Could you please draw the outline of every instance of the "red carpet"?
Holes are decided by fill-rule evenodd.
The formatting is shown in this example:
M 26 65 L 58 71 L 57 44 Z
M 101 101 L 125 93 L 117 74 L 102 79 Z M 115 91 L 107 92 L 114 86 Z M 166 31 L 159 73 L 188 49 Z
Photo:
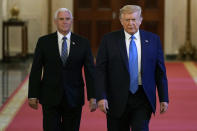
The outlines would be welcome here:
M 192 78 L 187 71 L 182 63 L 169 63 L 165 66 L 167 66 L 167 71 L 169 87 L 170 102 L 168 111 L 166 114 L 160 115 L 159 114 L 159 104 L 157 104 L 157 113 L 155 117 L 153 115 L 150 125 L 150 131 L 197 131 L 197 112 L 196 114 L 197 106 L 197 101 L 196 103 L 197 97 L 197 86 Z
M 197 106 L 197 85 L 192 78 L 186 69 L 183 63 L 166 63 L 167 68 L 167 72 L 169 85 L 169 89 L 170 101 L 169 108 L 167 113 L 162 115 L 159 114 L 159 102 L 157 105 L 157 111 L 156 115 L 152 117 L 150 124 L 150 131 L 197 131 L 197 112 L 196 114 Z M 27 101 L 21 108 L 7 128 L 6 131 L 42 131 L 42 122 L 41 107 L 38 112 L 31 109 L 27 106 Z M 80 131 L 106 131 L 106 124 L 105 115 L 101 113 L 98 109 L 96 112 L 92 113 L 89 112 L 87 102 L 83 109 L 82 119 Z

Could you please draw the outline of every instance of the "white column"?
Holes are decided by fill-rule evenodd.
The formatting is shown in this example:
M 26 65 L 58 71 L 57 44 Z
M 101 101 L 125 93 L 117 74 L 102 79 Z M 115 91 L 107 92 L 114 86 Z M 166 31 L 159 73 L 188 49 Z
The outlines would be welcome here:
M 196 38 L 197 32 L 197 10 L 196 6 L 197 4 L 197 0 L 191 0 L 191 41 L 192 45 L 194 45 L 197 49 L 197 36 Z
M 164 26 L 165 42 L 165 54 L 170 55 L 177 55 L 179 51 L 179 49 L 184 43 L 185 45 L 186 35 L 186 21 L 187 17 L 186 14 L 187 4 L 187 0 L 165 0 L 165 22 Z M 192 14 L 194 15 L 190 18 L 194 19 L 194 16 L 197 14 Z M 193 10 L 195 5 L 196 4 L 193 4 Z M 191 27 L 194 28 L 193 24 Z M 195 6 L 195 10 L 197 10 L 196 8 Z M 192 2 L 194 3 L 195 0 Z M 193 30 L 194 32 L 194 29 L 190 29 Z M 191 12 L 195 13 L 192 11 L 191 11 Z M 196 38 L 191 38 L 194 39 Z M 191 21 L 193 21 L 192 19 Z
M 172 12 L 171 14 L 172 8 L 172 4 L 171 0 L 165 0 L 165 6 L 164 4 L 165 9 L 164 18 L 165 22 L 164 20 L 164 51 L 166 55 L 167 55 L 171 54 L 172 50 L 171 52 L 172 49 L 171 47 L 172 39 L 172 20 L 171 20 L 173 17 Z

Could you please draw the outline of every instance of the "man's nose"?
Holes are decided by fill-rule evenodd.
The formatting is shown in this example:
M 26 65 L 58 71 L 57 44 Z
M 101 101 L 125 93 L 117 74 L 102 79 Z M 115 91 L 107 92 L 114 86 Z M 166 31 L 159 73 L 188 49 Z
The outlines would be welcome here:
M 129 25 L 132 25 L 133 23 L 133 21 L 131 20 L 129 20 Z
M 65 19 L 64 18 L 63 23 L 67 23 L 69 21 Z

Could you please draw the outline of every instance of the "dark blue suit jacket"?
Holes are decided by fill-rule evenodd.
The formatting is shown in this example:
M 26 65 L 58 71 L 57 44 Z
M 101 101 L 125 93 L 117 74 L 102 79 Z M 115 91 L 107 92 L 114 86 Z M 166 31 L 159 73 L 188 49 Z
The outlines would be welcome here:
M 124 29 L 119 31 L 113 32 L 105 35 L 103 38 L 98 52 L 96 64 L 96 83 L 95 83 L 97 95 L 97 100 L 105 98 L 108 100 L 109 108 L 109 114 L 116 116 L 121 116 L 121 115 L 125 109 L 127 103 L 129 92 L 129 88 L 130 82 L 128 58 L 126 48 Z M 142 84 L 146 95 L 152 107 L 152 111 L 155 112 L 156 106 L 156 89 L 157 87 L 160 102 L 168 102 L 168 87 L 163 53 L 160 41 L 160 38 L 156 35 L 152 33 L 146 31 L 140 30 L 141 44 L 141 68 Z
M 84 83 L 82 75 L 82 67 L 84 67 L 85 74 L 88 99 L 94 97 L 94 92 L 93 88 L 95 68 L 89 42 L 88 40 L 77 35 L 72 33 L 71 34 L 70 53 L 64 66 L 62 62 L 60 56 L 58 45 L 58 41 L 57 32 L 39 38 L 35 51 L 33 62 L 30 75 L 29 82 L 29 87 L 28 98 L 39 98 L 40 103 L 48 106 L 52 105 L 56 105 L 60 103 L 64 95 L 66 96 L 69 105 L 73 107 L 80 106 L 84 105 Z M 43 75 L 42 73 L 43 70 Z

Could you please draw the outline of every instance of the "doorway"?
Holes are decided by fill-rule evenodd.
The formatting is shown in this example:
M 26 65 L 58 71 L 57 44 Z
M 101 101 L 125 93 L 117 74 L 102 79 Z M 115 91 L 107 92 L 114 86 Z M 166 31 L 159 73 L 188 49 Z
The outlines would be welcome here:
M 83 36 L 89 39 L 91 43 L 91 45 L 92 51 L 94 56 L 96 56 L 102 36 L 106 33 L 117 30 L 121 29 L 122 27 L 119 21 L 119 9 L 125 5 L 130 4 L 140 5 L 142 8 L 142 12 L 143 20 L 142 24 L 140 28 L 145 30 L 150 31 L 159 35 L 161 39 L 161 40 L 163 44 L 164 32 L 164 0 L 74 0 L 74 32 Z

